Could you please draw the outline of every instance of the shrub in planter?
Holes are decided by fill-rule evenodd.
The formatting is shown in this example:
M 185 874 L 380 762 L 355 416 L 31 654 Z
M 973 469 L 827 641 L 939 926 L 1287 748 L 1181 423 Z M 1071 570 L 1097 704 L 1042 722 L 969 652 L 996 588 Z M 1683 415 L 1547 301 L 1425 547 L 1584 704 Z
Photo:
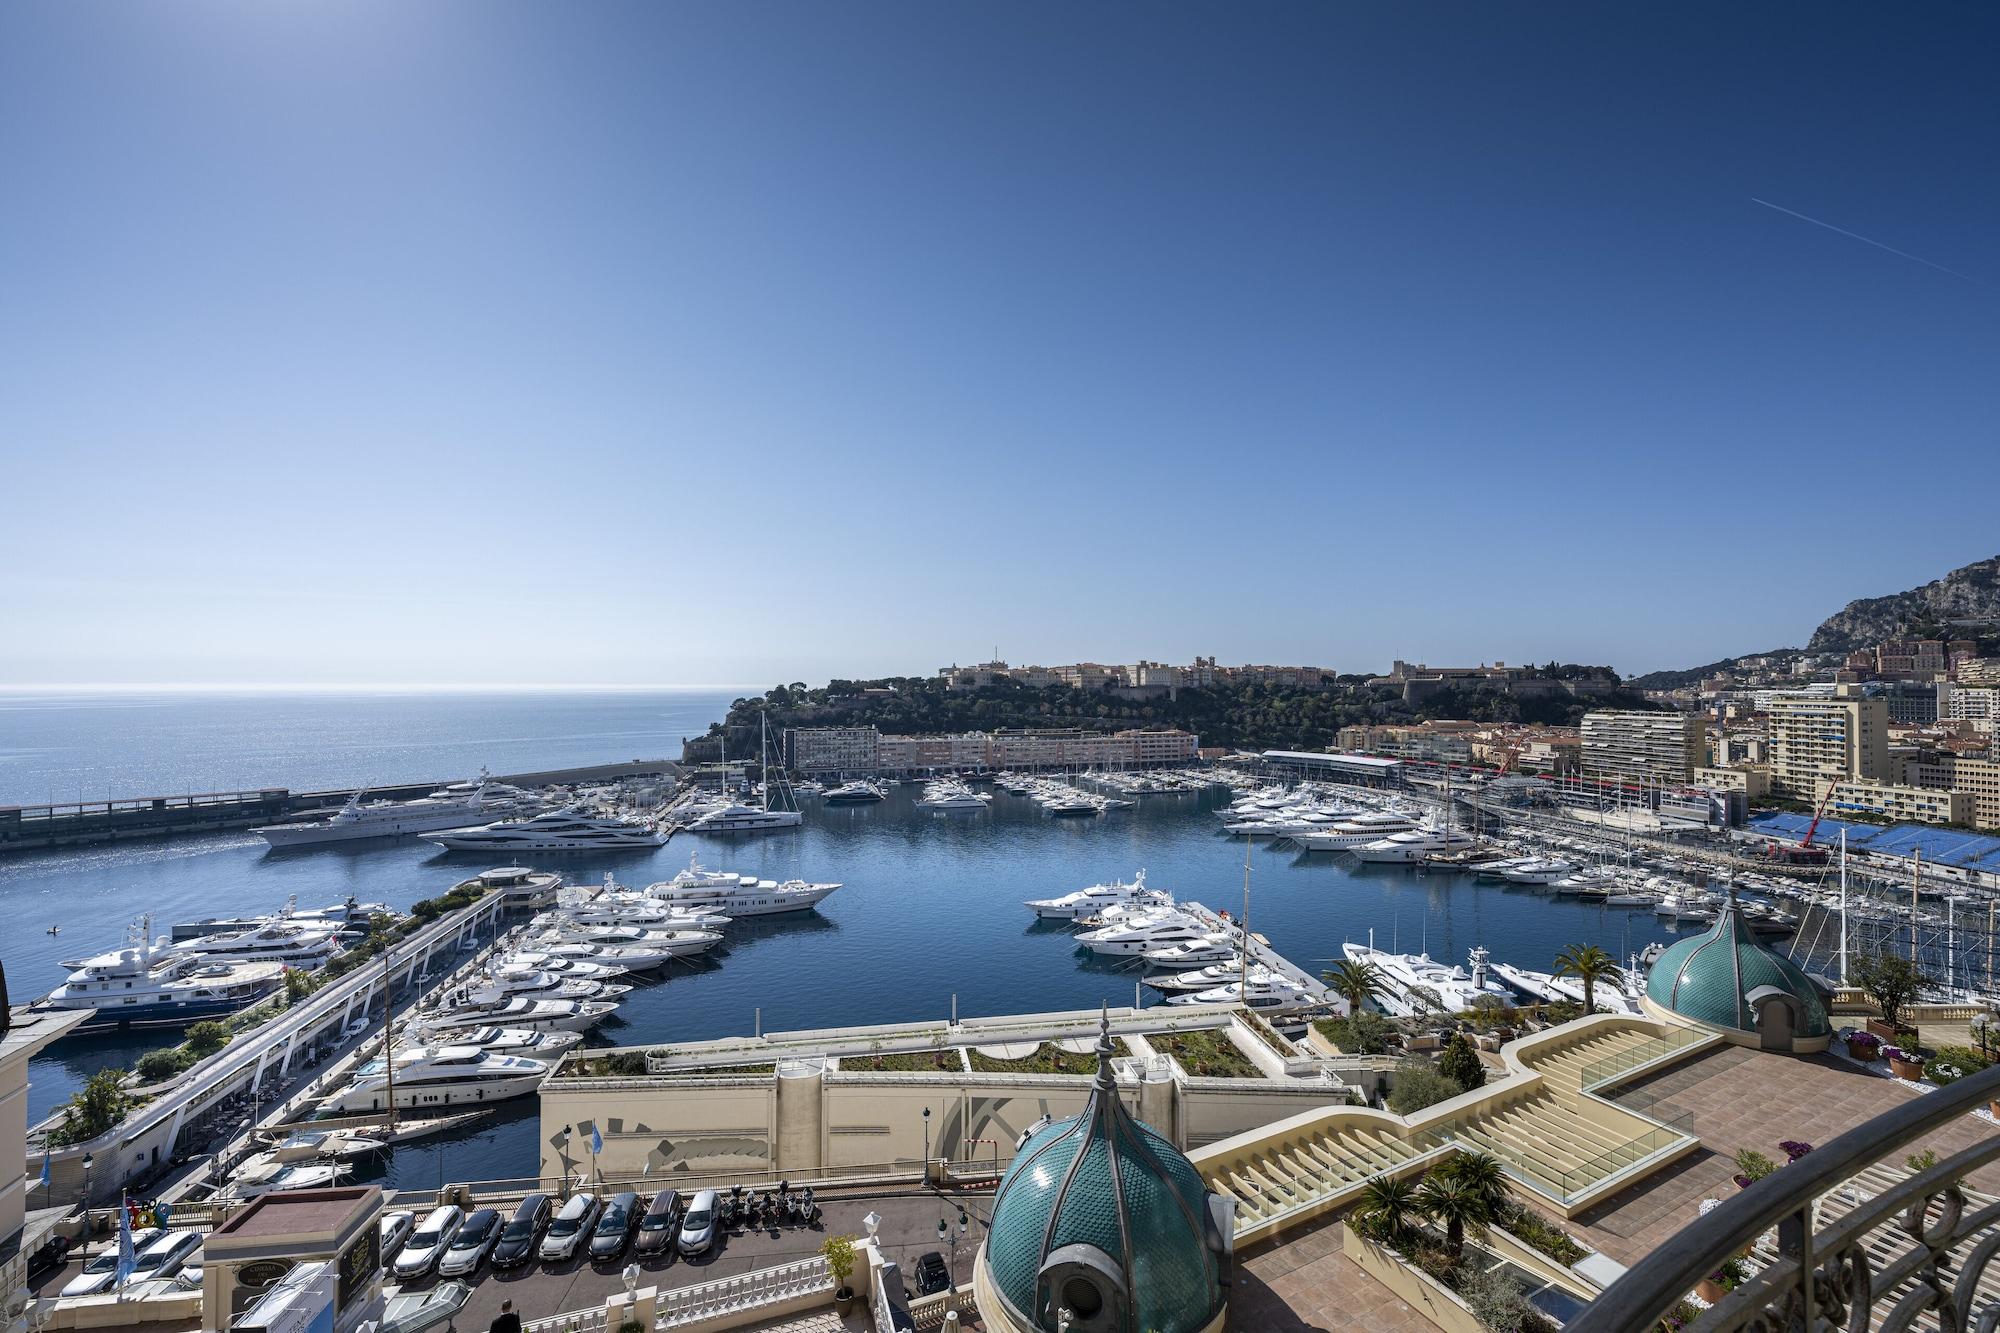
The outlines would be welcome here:
M 854 1292 L 848 1283 L 856 1260 L 854 1235 L 832 1235 L 823 1240 L 821 1252 L 828 1262 L 829 1270 L 836 1283 L 835 1299 L 838 1308 L 844 1313 L 854 1300 Z
M 1753 1149 L 1744 1149 L 1736 1153 L 1734 1159 L 1737 1170 L 1734 1180 L 1739 1188 L 1743 1189 L 1772 1174 L 1777 1168 L 1777 1164 L 1765 1154 Z

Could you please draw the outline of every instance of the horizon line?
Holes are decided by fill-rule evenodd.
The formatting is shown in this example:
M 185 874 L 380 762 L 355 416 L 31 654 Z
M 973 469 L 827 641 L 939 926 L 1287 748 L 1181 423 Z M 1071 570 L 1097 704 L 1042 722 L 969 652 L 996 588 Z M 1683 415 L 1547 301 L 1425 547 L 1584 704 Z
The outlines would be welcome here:
M 681 684 L 599 682 L 576 683 L 544 682 L 353 682 L 0 682 L 0 693 L 226 693 L 361 693 L 478 692 L 511 693 L 550 692 L 683 692 L 751 689 L 744 683 L 703 683 Z

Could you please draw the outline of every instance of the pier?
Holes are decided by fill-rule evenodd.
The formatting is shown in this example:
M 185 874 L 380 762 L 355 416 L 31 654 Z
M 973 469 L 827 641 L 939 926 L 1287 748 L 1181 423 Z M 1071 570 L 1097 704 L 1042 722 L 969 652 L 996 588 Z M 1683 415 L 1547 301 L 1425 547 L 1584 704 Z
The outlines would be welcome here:
M 237 1123 L 232 1113 L 226 1126 L 210 1124 L 240 1093 L 259 1103 L 268 1094 L 273 1120 L 282 1119 L 308 1094 L 324 1088 L 326 1075 L 293 1088 L 295 1068 L 310 1063 L 321 1046 L 365 1045 L 371 1014 L 395 1003 L 399 987 L 407 993 L 430 986 L 429 969 L 450 959 L 450 974 L 479 961 L 461 958 L 483 934 L 491 941 L 504 913 L 527 906 L 553 888 L 556 875 L 483 875 L 465 882 L 486 889 L 478 901 L 422 926 L 380 957 L 329 983 L 157 1089 L 154 1096 L 93 1140 L 49 1149 L 50 1198 L 76 1199 L 87 1189 L 92 1203 L 115 1198 L 126 1185 L 207 1151 L 183 1151 L 197 1127 L 234 1136 Z M 57 1121 L 53 1116 L 29 1134 L 27 1174 L 39 1178 L 47 1132 Z
M 223 832 L 248 828 L 318 811 L 337 809 L 356 793 L 353 788 L 298 792 L 277 787 L 248 790 L 54 802 L 37 805 L 0 805 L 0 853 Z M 522 787 L 562 786 L 658 776 L 680 779 L 683 769 L 669 760 L 625 761 L 561 769 L 493 776 L 494 781 Z M 456 778 L 371 786 L 360 790 L 379 800 L 409 800 L 426 795 Z

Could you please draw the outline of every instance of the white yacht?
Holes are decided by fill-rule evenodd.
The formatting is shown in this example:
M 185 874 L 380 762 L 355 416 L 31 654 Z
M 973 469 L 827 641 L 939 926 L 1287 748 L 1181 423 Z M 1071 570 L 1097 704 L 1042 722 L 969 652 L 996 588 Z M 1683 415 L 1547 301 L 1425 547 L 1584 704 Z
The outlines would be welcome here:
M 1463 850 L 1477 845 L 1477 839 L 1470 834 L 1455 830 L 1433 829 L 1414 829 L 1371 842 L 1355 850 L 1356 858 L 1365 863 L 1410 864 L 1434 854 Z
M 802 814 L 795 810 L 772 809 L 735 803 L 709 810 L 687 826 L 687 831 L 697 833 L 753 833 L 795 828 L 802 826 Z
M 176 943 L 203 937 L 250 930 L 272 921 L 283 919 L 301 924 L 326 927 L 344 940 L 365 937 L 374 918 L 379 915 L 400 921 L 404 915 L 385 903 L 361 901 L 351 894 L 344 902 L 313 909 L 297 909 L 295 895 L 279 913 L 232 918 L 204 918 L 196 921 L 176 923 L 171 929 L 171 940 Z
M 524 790 L 491 780 L 483 770 L 475 782 L 449 784 L 417 800 L 363 802 L 365 790 L 357 790 L 340 810 L 326 819 L 286 822 L 253 828 L 272 848 L 286 848 L 363 839 L 399 836 L 474 825 L 533 811 L 540 801 Z
M 404 1047 L 394 1051 L 394 1105 L 399 1109 L 433 1109 L 489 1103 L 532 1093 L 553 1066 L 545 1061 L 518 1056 L 496 1055 L 474 1046 L 448 1045 L 436 1047 Z M 379 1056 L 358 1069 L 350 1083 L 324 1101 L 315 1113 L 322 1118 L 385 1110 L 390 1073 L 387 1062 Z
M 350 1166 L 336 1160 L 308 1160 L 282 1161 L 268 1153 L 253 1156 L 231 1171 L 223 1183 L 221 1197 L 245 1201 L 275 1191 L 318 1189 L 335 1184 L 350 1172 Z
M 506 852 L 619 850 L 662 846 L 665 836 L 644 824 L 621 819 L 587 815 L 574 809 L 541 814 L 525 820 L 495 823 L 451 832 L 427 833 L 420 836 L 449 850 Z
M 583 1040 L 583 1033 L 576 1031 L 483 1025 L 453 1029 L 421 1022 L 408 1031 L 409 1038 L 418 1044 L 444 1044 L 473 1047 L 498 1055 L 521 1056 L 545 1061 L 552 1066 L 562 1054 Z
M 487 997 L 478 1002 L 462 990 L 436 1007 L 419 1015 L 414 1025 L 433 1035 L 448 1039 L 454 1033 L 494 1026 L 545 1031 L 581 1033 L 611 1015 L 617 1006 L 609 1001 L 541 1000 L 518 997 Z
M 1075 920 L 1093 915 L 1112 905 L 1143 903 L 1158 906 L 1169 906 L 1172 902 L 1172 895 L 1162 890 L 1146 888 L 1145 871 L 1141 868 L 1130 882 L 1118 881 L 1090 886 L 1055 898 L 1028 901 L 1024 903 L 1040 918 Z
M 281 915 L 251 928 L 185 939 L 169 946 L 172 951 L 214 962 L 270 962 L 309 970 L 319 968 L 343 951 L 336 928 L 330 924 L 301 922 Z
M 629 985 L 568 978 L 550 970 L 502 963 L 491 970 L 483 977 L 461 988 L 473 1003 L 484 1003 L 517 996 L 531 999 L 617 1000 L 632 990 Z
M 1287 979 L 1267 972 L 1261 976 L 1251 978 L 1247 988 L 1237 979 L 1208 990 L 1170 996 L 1166 1001 L 1167 1005 L 1184 1006 L 1202 1004 L 1240 1004 L 1257 1010 L 1272 1010 L 1315 1005 L 1321 1003 L 1324 997 Z
M 855 780 L 835 787 L 825 792 L 823 800 L 827 805 L 872 803 L 882 801 L 886 795 L 879 786 L 872 782 L 864 780 Z
M 94 1011 L 82 1028 L 181 1026 L 205 1019 L 225 1017 L 254 1003 L 281 985 L 283 965 L 272 961 L 217 961 L 172 948 L 166 941 L 150 939 L 150 917 L 134 924 L 124 948 L 62 964 L 70 975 L 39 1004 L 53 1009 Z
M 615 945 L 564 939 L 559 935 L 550 933 L 533 937 L 525 941 L 525 947 L 551 957 L 592 964 L 617 973 L 641 973 L 658 968 L 674 955 L 666 946 L 673 942 L 663 937 L 657 947 L 640 944 Z M 690 946 L 691 953 L 701 951 Z
M 1145 984 L 1157 990 L 1168 992 L 1196 992 L 1213 989 L 1240 980 L 1244 970 L 1240 957 L 1228 961 L 1211 963 L 1203 967 L 1184 972 L 1159 975 L 1146 978 Z M 1276 975 L 1262 965 L 1253 962 L 1249 968 L 1249 976 L 1253 983 Z
M 496 961 L 502 966 L 545 971 L 562 979 L 603 983 L 613 981 L 630 969 L 593 962 L 588 955 L 580 956 L 537 948 L 530 945 L 510 951 Z
M 1078 941 L 1095 953 L 1107 955 L 1134 955 L 1206 938 L 1214 929 L 1212 925 L 1185 913 L 1170 911 L 1130 919 L 1085 932 L 1077 937 Z
M 710 885 L 680 882 L 681 876 L 675 880 L 651 884 L 644 893 L 666 903 L 683 908 L 710 910 L 732 919 L 809 910 L 842 886 L 838 883 L 811 883 L 796 879 L 782 882 L 737 877 L 733 885 Z
M 1294 840 L 1307 851 L 1337 851 L 1352 850 L 1392 835 L 1415 830 L 1418 826 L 1414 819 L 1404 814 L 1384 812 L 1357 816 L 1323 829 L 1298 835 Z
M 1471 1009 L 1484 996 L 1502 1005 L 1514 1002 L 1508 988 L 1488 976 L 1488 954 L 1484 948 L 1473 948 L 1469 958 L 1470 970 L 1434 961 L 1426 954 L 1402 955 L 1350 943 L 1342 945 L 1345 956 L 1352 961 L 1372 963 L 1387 990 L 1377 1001 L 1386 1012 L 1396 1016 L 1409 1016 L 1438 1011 L 1457 1013 Z
M 915 804 L 918 809 L 938 811 L 982 811 L 988 809 L 991 798 L 985 795 L 973 792 L 968 786 L 955 782 L 935 783 L 927 787 Z
M 1544 1002 L 1562 1002 L 1583 1003 L 1583 986 L 1577 978 L 1523 968 L 1503 963 L 1492 964 L 1493 972 L 1529 999 Z M 1635 1001 L 1625 993 L 1618 980 L 1605 980 L 1595 987 L 1594 998 L 1599 1010 L 1623 1014 L 1639 1014 L 1641 1010 Z
M 1204 965 L 1223 962 L 1238 956 L 1240 947 L 1235 936 L 1222 932 L 1214 932 L 1196 939 L 1143 951 L 1141 957 L 1148 967 L 1178 972 Z
M 1574 863 L 1558 859 L 1538 858 L 1529 858 L 1524 861 L 1515 863 L 1500 873 L 1507 882 L 1526 885 L 1550 885 L 1575 873 L 1578 868 Z

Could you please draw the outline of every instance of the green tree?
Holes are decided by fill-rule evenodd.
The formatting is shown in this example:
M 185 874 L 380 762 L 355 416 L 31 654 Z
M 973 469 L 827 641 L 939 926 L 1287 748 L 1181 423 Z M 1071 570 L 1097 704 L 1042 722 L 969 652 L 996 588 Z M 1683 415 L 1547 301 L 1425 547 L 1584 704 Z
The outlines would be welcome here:
M 283 973 L 285 998 L 287 1007 L 294 1005 L 308 996 L 312 990 L 312 984 L 309 976 L 303 968 L 287 967 Z
M 1462 1033 L 1454 1033 L 1446 1043 L 1438 1062 L 1439 1071 L 1466 1091 L 1483 1086 L 1486 1080 L 1486 1070 L 1472 1042 Z
M 1614 980 L 1620 975 L 1620 969 L 1612 956 L 1596 945 L 1571 945 L 1560 952 L 1555 959 L 1555 976 L 1574 976 L 1582 982 L 1584 990 L 1584 1008 L 1587 1014 L 1596 1012 L 1595 989 L 1599 982 Z
M 1397 1114 L 1406 1116 L 1462 1093 L 1464 1088 L 1448 1077 L 1433 1064 L 1419 1057 L 1413 1057 L 1399 1062 L 1394 1074 L 1393 1087 L 1389 1097 L 1389 1108 Z
M 1323 972 L 1322 977 L 1333 991 L 1348 1004 L 1350 1017 L 1360 1015 L 1370 1002 L 1379 999 L 1386 991 L 1386 984 L 1377 965 L 1369 960 L 1340 959 Z
M 93 1073 L 72 1097 L 66 1107 L 62 1138 L 67 1143 L 83 1142 L 95 1138 L 108 1130 L 122 1118 L 129 1102 L 123 1090 L 123 1072 L 116 1069 L 104 1069 Z
M 1354 1216 L 1363 1234 L 1387 1244 L 1397 1244 L 1406 1239 L 1414 1219 L 1421 1214 L 1417 1187 L 1406 1177 L 1380 1176 L 1369 1181 L 1357 1199 Z
M 209 1020 L 193 1024 L 186 1031 L 184 1046 L 197 1059 L 203 1058 L 219 1050 L 229 1042 L 231 1035 L 227 1027 L 221 1022 Z
M 1899 1027 L 1899 1017 L 1903 1008 L 1916 999 L 1934 981 L 1913 960 L 1884 951 L 1863 955 L 1850 961 L 1850 975 L 1876 1002 L 1882 1011 L 1884 1020 L 1892 1027 Z
M 1422 1214 L 1446 1229 L 1446 1251 L 1454 1262 L 1462 1257 L 1467 1228 L 1484 1227 L 1494 1219 L 1494 1205 L 1489 1196 L 1472 1181 L 1455 1173 L 1435 1171 L 1427 1175 L 1416 1194 L 1416 1202 Z
M 1511 1197 L 1512 1190 L 1504 1167 L 1498 1158 L 1484 1152 L 1458 1152 L 1432 1171 L 1454 1177 L 1465 1183 L 1484 1201 L 1491 1221 L 1502 1217 Z

